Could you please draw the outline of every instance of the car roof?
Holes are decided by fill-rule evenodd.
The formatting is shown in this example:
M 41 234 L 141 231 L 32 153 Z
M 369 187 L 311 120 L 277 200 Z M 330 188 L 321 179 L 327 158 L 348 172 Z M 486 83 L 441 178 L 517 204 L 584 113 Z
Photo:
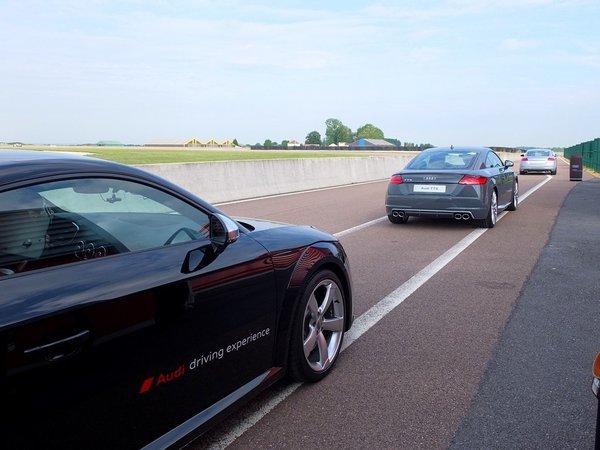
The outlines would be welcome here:
M 142 176 L 153 180 L 154 177 L 136 168 L 114 162 L 68 153 L 25 150 L 0 149 L 0 186 L 7 185 L 11 183 L 62 175 L 87 173 L 94 174 L 115 174 L 135 176 Z
M 451 146 L 449 147 L 435 147 L 424 150 L 422 152 L 449 151 L 466 151 L 479 153 L 492 151 L 491 148 L 486 147 L 470 146 Z
M 9 190 L 20 186 L 50 181 L 72 177 L 101 177 L 130 178 L 142 183 L 157 185 L 188 199 L 193 199 L 196 203 L 213 212 L 222 212 L 208 202 L 177 185 L 161 177 L 132 166 L 72 153 L 5 149 L 0 148 L 0 190 L 7 189 Z

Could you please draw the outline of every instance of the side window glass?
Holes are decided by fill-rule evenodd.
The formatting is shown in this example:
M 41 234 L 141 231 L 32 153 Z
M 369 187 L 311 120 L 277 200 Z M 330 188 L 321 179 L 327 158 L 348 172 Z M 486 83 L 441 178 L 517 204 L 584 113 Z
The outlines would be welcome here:
M 503 164 L 501 160 L 495 153 L 491 152 L 487 154 L 486 161 L 486 168 L 494 168 L 503 167 Z
M 0 277 L 18 272 L 135 251 L 150 249 L 192 240 L 203 240 L 208 238 L 208 214 L 167 193 L 145 185 L 123 180 L 95 178 L 86 178 L 41 184 L 0 193 Z

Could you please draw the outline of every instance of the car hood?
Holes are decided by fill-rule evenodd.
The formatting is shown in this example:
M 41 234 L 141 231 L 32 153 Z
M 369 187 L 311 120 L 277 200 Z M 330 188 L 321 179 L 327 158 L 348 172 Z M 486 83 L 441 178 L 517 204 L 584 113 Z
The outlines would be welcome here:
M 234 220 L 241 224 L 251 232 L 260 231 L 275 228 L 293 226 L 293 225 L 281 222 L 271 221 L 259 219 L 242 217 L 233 217 Z
M 332 235 L 307 225 L 295 225 L 258 219 L 242 218 L 234 218 L 240 223 L 249 231 L 247 234 L 261 243 L 264 247 L 270 251 L 280 250 L 286 248 L 291 249 L 311 245 L 317 242 L 334 242 L 338 240 Z

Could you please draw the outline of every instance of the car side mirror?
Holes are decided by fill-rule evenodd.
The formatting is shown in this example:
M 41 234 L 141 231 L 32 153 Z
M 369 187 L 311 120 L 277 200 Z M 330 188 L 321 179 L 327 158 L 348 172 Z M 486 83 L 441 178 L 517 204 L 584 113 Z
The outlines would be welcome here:
M 191 251 L 187 254 L 181 269 L 183 273 L 191 273 L 205 267 L 209 264 L 230 244 L 236 241 L 239 237 L 239 227 L 233 220 L 221 214 L 212 214 L 209 219 L 209 238 L 212 246 L 205 246 Z
M 507 160 L 509 159 L 505 160 L 504 165 L 505 168 L 512 167 L 514 166 L 514 162 L 511 160 Z
M 233 220 L 222 214 L 216 213 L 210 216 L 210 240 L 216 252 L 220 252 L 228 245 L 236 241 L 239 237 L 239 227 Z

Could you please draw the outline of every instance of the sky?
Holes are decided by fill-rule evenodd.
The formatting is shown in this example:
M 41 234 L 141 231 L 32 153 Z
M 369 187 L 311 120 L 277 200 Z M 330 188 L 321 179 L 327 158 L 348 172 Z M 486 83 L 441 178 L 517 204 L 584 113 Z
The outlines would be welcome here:
M 386 137 L 419 144 L 554 147 L 566 147 L 600 137 L 600 0 L 400 0 L 396 1 L 326 0 L 126 0 L 0 0 L 0 142 L 79 144 L 111 139 L 125 144 L 235 139 L 242 145 L 285 140 L 304 141 L 309 132 L 318 131 L 324 138 L 327 118 L 336 118 L 354 131 L 369 122 L 382 130 Z

